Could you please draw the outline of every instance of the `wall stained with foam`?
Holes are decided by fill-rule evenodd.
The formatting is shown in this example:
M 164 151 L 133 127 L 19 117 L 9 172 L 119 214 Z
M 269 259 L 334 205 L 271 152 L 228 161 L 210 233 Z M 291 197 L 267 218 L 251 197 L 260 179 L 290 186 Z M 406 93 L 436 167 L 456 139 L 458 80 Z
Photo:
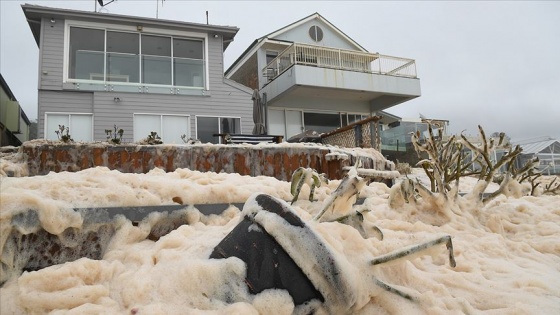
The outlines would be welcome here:
M 58 144 L 49 143 L 38 145 L 22 145 L 23 154 L 29 171 L 29 176 L 44 175 L 52 171 L 57 172 L 67 171 L 74 172 L 93 167 L 102 166 L 125 173 L 146 173 L 156 167 L 164 169 L 167 173 L 179 168 L 186 168 L 203 172 L 210 171 L 214 172 L 237 173 L 243 175 L 258 176 L 262 175 L 274 177 L 280 180 L 289 181 L 293 172 L 299 167 L 309 167 L 327 175 L 331 179 L 341 179 L 344 174 L 343 167 L 353 165 L 356 161 L 356 156 L 348 155 L 343 158 L 329 158 L 325 156 L 333 152 L 333 148 L 317 146 L 301 147 L 280 146 L 220 145 L 156 146 L 129 144 L 125 145 L 85 144 Z M 373 157 L 361 156 L 362 167 L 383 170 L 392 170 L 395 165 L 384 160 L 379 162 Z

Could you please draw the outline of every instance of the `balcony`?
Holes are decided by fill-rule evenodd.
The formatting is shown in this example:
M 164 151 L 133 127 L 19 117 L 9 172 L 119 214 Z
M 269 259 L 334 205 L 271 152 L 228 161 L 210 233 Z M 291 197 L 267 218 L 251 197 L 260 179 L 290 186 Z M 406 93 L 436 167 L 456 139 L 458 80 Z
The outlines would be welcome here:
M 364 102 L 371 105 L 371 110 L 381 110 L 413 98 L 420 96 L 420 85 L 417 76 L 415 60 L 378 54 L 332 48 L 298 43 L 294 43 L 283 51 L 262 70 L 262 74 L 266 81 L 262 88 L 267 94 L 269 102 L 274 102 L 286 97 L 292 101 L 298 98 L 321 98 L 349 102 Z
M 372 73 L 413 78 L 417 78 L 415 60 L 370 53 L 365 53 L 361 52 L 295 43 L 286 49 L 267 65 L 263 70 L 263 74 L 270 82 L 294 65 L 302 65 L 316 67 L 358 72 Z

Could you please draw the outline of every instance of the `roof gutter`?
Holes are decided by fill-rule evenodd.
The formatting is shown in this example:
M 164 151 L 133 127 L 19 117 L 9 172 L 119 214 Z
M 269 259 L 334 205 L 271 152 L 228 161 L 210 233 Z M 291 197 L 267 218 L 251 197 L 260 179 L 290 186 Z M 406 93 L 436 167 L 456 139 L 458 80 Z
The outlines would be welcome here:
M 146 26 L 169 29 L 182 29 L 191 31 L 209 33 L 222 36 L 225 44 L 230 43 L 239 30 L 239 28 L 231 26 L 224 26 L 194 23 L 190 23 L 177 21 L 113 14 L 62 9 L 51 8 L 34 5 L 25 4 L 21 6 L 23 10 L 38 45 L 39 44 L 40 24 L 42 18 L 68 19 L 93 20 L 103 23 L 115 23 L 115 22 L 134 25 L 142 24 Z

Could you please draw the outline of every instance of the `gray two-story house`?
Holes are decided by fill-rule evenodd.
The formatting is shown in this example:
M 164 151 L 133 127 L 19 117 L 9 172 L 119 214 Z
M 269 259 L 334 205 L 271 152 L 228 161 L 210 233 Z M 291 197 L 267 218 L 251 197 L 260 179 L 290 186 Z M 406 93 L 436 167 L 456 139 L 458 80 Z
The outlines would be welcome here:
M 377 115 L 383 110 L 420 96 L 420 81 L 417 76 L 415 60 L 390 56 L 369 52 L 364 48 L 318 13 L 315 13 L 255 40 L 225 73 L 226 77 L 254 89 L 258 89 L 262 98 L 266 100 L 266 109 L 268 133 L 283 135 L 288 138 L 305 130 L 314 130 L 320 132 L 327 132 L 370 116 Z M 381 123 L 387 125 L 394 120 L 392 115 L 380 115 L 384 117 Z
M 140 141 L 154 131 L 160 135 L 164 143 L 182 143 L 181 136 L 215 143 L 219 141 L 213 134 L 220 133 L 250 133 L 253 127 L 251 98 L 253 90 L 231 80 L 224 78 L 223 53 L 238 32 L 238 28 L 140 17 L 52 8 L 25 4 L 22 8 L 39 48 L 38 113 L 38 138 L 57 139 L 58 125 L 68 126 L 71 137 L 76 141 L 94 141 L 106 139 L 105 129 L 113 129 L 114 124 L 124 130 L 123 141 Z

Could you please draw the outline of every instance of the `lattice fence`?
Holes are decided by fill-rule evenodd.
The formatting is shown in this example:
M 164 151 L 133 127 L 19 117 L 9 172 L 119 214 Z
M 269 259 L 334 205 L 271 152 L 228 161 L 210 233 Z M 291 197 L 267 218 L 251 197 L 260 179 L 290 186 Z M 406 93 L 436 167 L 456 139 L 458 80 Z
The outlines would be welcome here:
M 380 151 L 381 144 L 379 130 L 379 124 L 380 116 L 373 116 L 341 128 L 339 128 L 333 131 L 322 135 L 322 143 L 336 146 L 349 148 L 353 147 L 372 148 Z

